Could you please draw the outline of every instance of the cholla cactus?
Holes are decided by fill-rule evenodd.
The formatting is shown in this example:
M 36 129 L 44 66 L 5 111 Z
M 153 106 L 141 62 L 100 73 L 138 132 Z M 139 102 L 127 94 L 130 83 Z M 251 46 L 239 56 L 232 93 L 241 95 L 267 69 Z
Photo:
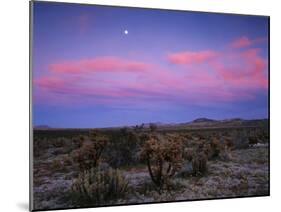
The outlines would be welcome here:
M 83 143 L 82 147 L 79 148 L 74 154 L 74 162 L 78 162 L 80 170 L 87 170 L 93 167 L 97 167 L 98 164 L 102 153 L 108 142 L 108 138 L 104 136 L 100 135 L 94 135 L 96 136 L 91 136 L 90 139 L 85 140 Z
M 81 173 L 78 177 L 73 183 L 71 189 L 72 193 L 71 197 L 74 204 L 83 205 L 83 206 L 88 205 L 101 205 L 107 203 L 107 201 L 112 201 L 116 200 L 125 196 L 128 190 L 128 182 L 119 170 L 109 168 L 105 170 L 101 170 L 100 168 L 92 168 L 89 170 L 87 170 Z
M 204 152 L 208 159 L 211 159 L 213 157 L 213 153 L 211 144 L 207 143 L 205 144 L 204 145 L 202 151 Z
M 195 155 L 194 156 L 192 160 L 192 163 L 193 175 L 196 176 L 205 174 L 207 171 L 207 159 L 208 161 L 206 154 L 203 152 L 201 152 Z
M 182 154 L 182 142 L 177 140 L 174 138 L 167 138 L 162 140 L 158 137 L 154 135 L 149 138 L 144 144 L 140 154 L 141 158 L 146 161 L 148 168 L 149 173 L 152 180 L 155 185 L 159 188 L 159 192 L 172 176 L 174 176 L 176 172 L 180 170 L 182 163 L 183 159 Z
M 233 150 L 234 148 L 234 144 L 233 140 L 229 137 L 225 137 L 224 139 L 226 148 L 229 150 Z
M 77 137 L 72 138 L 72 143 L 75 148 L 81 148 L 85 139 L 85 137 L 81 135 L 79 136 L 75 136 Z
M 184 151 L 184 156 L 183 154 L 184 159 L 188 161 L 192 161 L 194 153 L 194 149 L 192 148 L 185 148 Z
M 212 156 L 211 157 L 213 158 L 218 157 L 221 150 L 222 146 L 219 140 L 220 139 L 214 138 L 211 142 L 210 144 L 212 152 Z

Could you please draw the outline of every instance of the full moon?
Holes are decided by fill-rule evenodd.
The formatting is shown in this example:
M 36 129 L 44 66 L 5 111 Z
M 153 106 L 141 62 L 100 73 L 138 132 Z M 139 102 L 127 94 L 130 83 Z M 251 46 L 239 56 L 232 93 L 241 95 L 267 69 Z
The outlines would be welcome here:
M 128 30 L 124 30 L 124 34 L 127 35 L 129 33 Z

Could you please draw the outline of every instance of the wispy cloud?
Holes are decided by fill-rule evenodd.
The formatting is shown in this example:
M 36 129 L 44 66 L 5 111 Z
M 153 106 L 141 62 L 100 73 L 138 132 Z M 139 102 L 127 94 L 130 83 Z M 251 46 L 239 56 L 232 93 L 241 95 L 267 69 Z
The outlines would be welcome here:
M 173 53 L 168 55 L 168 59 L 171 63 L 176 64 L 188 65 L 205 63 L 206 62 L 210 60 L 215 58 L 218 54 L 217 52 L 209 50 L 204 50 L 206 51 L 200 51 L 196 52 L 188 51 Z
M 111 56 L 67 61 L 59 61 L 50 65 L 48 75 L 34 79 L 34 81 L 37 93 L 45 94 L 46 98 L 38 98 L 39 102 L 47 103 L 46 97 L 56 99 L 55 103 L 63 104 L 64 101 L 68 103 L 72 101 L 78 103 L 113 105 L 140 105 L 145 102 L 172 102 L 176 104 L 204 104 L 214 102 L 229 102 L 247 100 L 255 98 L 258 92 L 267 90 L 268 81 L 267 76 L 267 60 L 261 56 L 260 49 L 251 47 L 251 41 L 246 40 L 240 43 L 239 48 L 244 46 L 244 49 L 236 49 L 221 51 L 212 50 L 194 51 L 184 51 L 171 53 L 166 56 L 166 66 L 164 60 L 160 66 L 158 63 L 152 64 L 147 62 Z M 168 68 L 172 63 L 172 69 Z
M 260 43 L 268 41 L 267 40 L 267 38 L 261 37 L 254 39 L 249 39 L 247 36 L 243 36 L 233 41 L 230 45 L 232 48 L 240 49 L 238 48 L 245 48 L 253 46 Z
M 140 72 L 148 70 L 150 68 L 150 64 L 143 63 L 141 62 L 133 61 L 121 58 L 108 56 L 110 57 L 102 57 L 90 59 L 86 59 L 67 61 L 56 63 L 50 65 L 50 70 L 54 72 L 66 73 L 73 74 L 77 73 L 102 72 Z

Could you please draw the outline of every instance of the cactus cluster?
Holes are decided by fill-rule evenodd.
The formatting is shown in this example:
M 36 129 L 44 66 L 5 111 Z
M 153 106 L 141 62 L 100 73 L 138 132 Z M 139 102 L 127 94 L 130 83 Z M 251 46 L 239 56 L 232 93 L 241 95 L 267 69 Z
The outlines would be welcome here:
M 108 138 L 104 136 L 96 134 L 97 133 L 93 133 L 88 137 L 84 138 L 83 144 L 79 149 L 74 152 L 73 160 L 78 163 L 80 171 L 81 170 L 82 171 L 90 169 L 93 167 L 97 167 L 99 163 L 101 155 L 105 148 L 108 142 Z
M 159 190 L 157 191 L 161 191 L 165 185 L 169 182 L 169 179 L 175 175 L 177 171 L 181 170 L 182 161 L 183 163 L 183 158 L 181 153 L 182 149 L 182 143 L 175 138 L 169 138 L 163 140 L 157 136 L 151 136 L 144 144 L 140 154 L 141 159 L 146 162 L 151 179 L 156 186 Z

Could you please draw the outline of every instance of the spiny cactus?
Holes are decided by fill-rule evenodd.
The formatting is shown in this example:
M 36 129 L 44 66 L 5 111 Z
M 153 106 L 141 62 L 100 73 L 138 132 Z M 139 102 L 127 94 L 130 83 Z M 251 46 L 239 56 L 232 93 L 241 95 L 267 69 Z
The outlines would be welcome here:
M 224 138 L 225 145 L 228 150 L 233 150 L 234 148 L 234 144 L 233 140 L 229 137 L 225 137 L 227 138 Z
M 188 161 L 192 161 L 194 153 L 194 149 L 192 148 L 185 148 L 184 151 L 184 156 L 183 154 L 184 159 Z
M 200 153 L 194 155 L 193 160 L 192 158 L 192 163 L 193 175 L 196 176 L 200 176 L 206 173 L 207 171 L 207 159 L 208 161 L 206 154 L 204 152 L 200 152 Z
M 182 163 L 183 159 L 182 154 L 182 143 L 174 138 L 164 138 L 162 139 L 156 136 L 151 136 L 144 144 L 140 154 L 141 159 L 142 159 L 146 162 L 150 176 L 153 182 L 158 188 L 160 192 L 164 185 L 168 182 L 170 178 L 174 176 L 176 172 L 180 170 Z
M 119 170 L 115 169 L 109 168 L 105 170 L 101 170 L 100 168 L 92 168 L 89 170 L 87 170 L 81 173 L 78 177 L 73 183 L 71 189 L 71 199 L 74 204 L 80 204 L 84 206 L 87 205 L 101 205 L 107 203 L 108 201 L 112 201 L 116 200 L 125 196 L 128 191 L 128 182 Z
M 213 158 L 218 157 L 222 147 L 221 148 L 221 144 L 219 140 L 220 139 L 214 138 L 211 142 L 210 144 L 212 152 L 212 156 L 211 157 Z
M 96 135 L 91 134 L 90 138 L 87 138 L 84 142 L 83 140 L 83 145 L 77 150 L 74 152 L 74 156 L 73 160 L 79 164 L 79 169 L 83 171 L 89 169 L 93 167 L 97 167 L 100 160 L 101 155 L 104 149 L 108 142 L 108 138 L 104 136 L 100 135 Z
M 72 143 L 75 148 L 81 148 L 85 139 L 85 137 L 81 135 L 79 136 L 75 136 L 77 137 L 72 138 Z
M 205 144 L 204 145 L 202 151 L 204 152 L 208 159 L 212 158 L 213 157 L 213 153 L 211 144 L 207 143 Z

